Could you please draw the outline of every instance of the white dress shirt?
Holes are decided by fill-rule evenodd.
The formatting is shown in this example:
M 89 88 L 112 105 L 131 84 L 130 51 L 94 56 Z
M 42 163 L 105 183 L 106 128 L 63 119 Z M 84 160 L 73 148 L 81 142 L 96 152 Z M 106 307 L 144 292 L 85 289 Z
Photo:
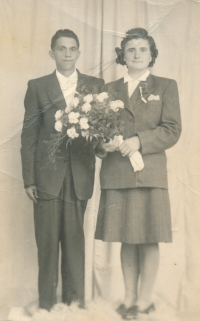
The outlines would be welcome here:
M 136 80 L 131 78 L 129 74 L 128 75 L 128 71 L 127 73 L 124 77 L 124 83 L 128 82 L 128 87 L 129 99 L 138 85 L 140 81 L 146 81 L 146 80 L 150 73 L 148 69 L 147 69 L 145 73 L 137 79 Z
M 74 97 L 74 95 L 76 90 L 78 78 L 78 74 L 75 68 L 75 71 L 68 77 L 63 76 L 57 69 L 56 71 L 56 75 L 58 79 L 61 89 L 62 92 L 66 102 L 67 106 L 69 107 L 70 102 L 71 102 Z

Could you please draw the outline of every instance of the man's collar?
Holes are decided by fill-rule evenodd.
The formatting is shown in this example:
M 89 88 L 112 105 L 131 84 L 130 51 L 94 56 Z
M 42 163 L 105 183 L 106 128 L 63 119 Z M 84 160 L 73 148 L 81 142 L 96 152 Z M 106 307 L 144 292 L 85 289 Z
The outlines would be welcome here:
M 70 80 L 71 81 L 72 81 L 76 82 L 78 78 L 78 74 L 76 68 L 73 73 L 68 77 L 63 76 L 56 68 L 56 75 L 60 83 L 65 83 Z
M 137 79 L 136 80 L 132 79 L 128 73 L 128 71 L 124 77 L 124 83 L 132 81 L 136 81 L 138 82 L 142 81 L 146 81 L 146 80 L 150 73 L 148 69 L 147 69 L 145 73 Z

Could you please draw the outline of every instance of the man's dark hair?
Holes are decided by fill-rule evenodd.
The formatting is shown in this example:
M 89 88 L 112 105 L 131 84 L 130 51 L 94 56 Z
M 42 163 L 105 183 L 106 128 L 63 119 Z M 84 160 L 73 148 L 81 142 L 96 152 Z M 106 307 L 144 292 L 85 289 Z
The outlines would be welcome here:
M 66 29 L 60 29 L 62 30 L 58 30 L 52 38 L 51 41 L 51 49 L 53 50 L 56 44 L 57 39 L 61 38 L 62 37 L 66 37 L 75 39 L 75 40 L 77 43 L 78 49 L 80 45 L 79 42 L 79 40 L 77 36 L 72 30 Z
M 123 65 L 126 65 L 126 62 L 124 60 L 124 53 L 125 47 L 128 42 L 133 39 L 143 39 L 148 41 L 152 58 L 151 62 L 149 63 L 149 67 L 152 67 L 158 55 L 158 51 L 154 40 L 151 36 L 149 36 L 147 31 L 145 29 L 141 28 L 133 28 L 135 29 L 128 30 L 126 33 L 126 35 L 121 42 L 121 50 L 120 48 L 116 48 L 115 50 L 118 56 L 116 60 L 116 63 Z

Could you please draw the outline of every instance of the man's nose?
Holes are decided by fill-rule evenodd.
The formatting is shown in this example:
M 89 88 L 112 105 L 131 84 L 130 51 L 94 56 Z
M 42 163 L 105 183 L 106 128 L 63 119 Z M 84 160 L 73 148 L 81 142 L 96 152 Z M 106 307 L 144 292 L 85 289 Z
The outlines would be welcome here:
M 68 56 L 66 57 L 70 56 L 70 49 L 66 48 L 65 51 L 65 56 Z

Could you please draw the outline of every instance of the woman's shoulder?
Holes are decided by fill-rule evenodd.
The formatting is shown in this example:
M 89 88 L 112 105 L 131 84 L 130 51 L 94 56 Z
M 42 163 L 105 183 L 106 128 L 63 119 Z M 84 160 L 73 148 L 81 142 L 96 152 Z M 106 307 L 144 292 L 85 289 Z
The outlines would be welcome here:
M 124 78 L 122 78 L 118 79 L 118 80 L 106 83 L 102 88 L 102 91 L 112 92 L 117 90 L 117 89 L 123 81 Z
M 172 83 L 176 84 L 176 80 L 169 78 L 157 76 L 151 74 L 151 78 L 152 77 L 155 84 L 158 84 L 163 86 L 167 86 L 171 83 Z

